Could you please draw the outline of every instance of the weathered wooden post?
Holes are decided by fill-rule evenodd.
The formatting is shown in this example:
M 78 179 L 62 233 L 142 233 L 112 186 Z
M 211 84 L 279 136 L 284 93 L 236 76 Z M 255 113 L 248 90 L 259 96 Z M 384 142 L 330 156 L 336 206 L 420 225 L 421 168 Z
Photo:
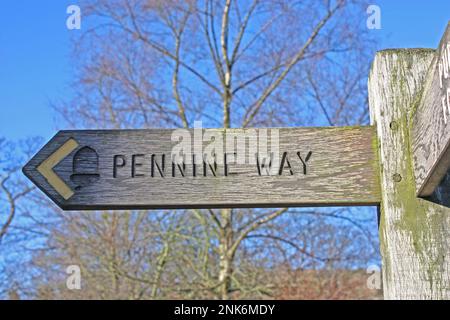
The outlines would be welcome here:
M 437 90 L 423 89 L 430 86 L 431 78 L 435 76 L 437 61 L 441 58 L 442 47 L 447 46 L 449 27 L 438 51 L 427 49 L 406 49 L 381 51 L 376 55 L 369 78 L 369 100 L 372 124 L 377 128 L 382 196 L 380 207 L 380 224 L 379 228 L 383 268 L 383 285 L 385 299 L 450 299 L 450 210 L 446 197 L 420 198 L 419 188 L 415 185 L 425 180 L 418 178 L 417 168 L 424 164 L 414 162 L 414 145 L 418 134 L 422 136 L 433 135 L 432 131 L 439 136 L 441 157 L 432 157 L 436 163 L 427 166 L 437 167 L 441 178 L 448 169 L 449 160 L 446 151 L 449 141 L 444 139 L 450 132 L 437 121 L 424 132 L 418 133 L 417 124 L 427 122 L 422 119 L 418 122 L 416 116 L 428 116 L 434 119 L 448 117 L 445 108 L 430 107 L 430 94 L 436 94 Z M 447 189 L 448 180 L 444 179 L 440 187 L 440 192 Z M 440 179 L 432 178 L 433 184 L 431 191 L 435 190 Z M 423 114 L 424 109 L 434 109 L 434 114 Z M 450 79 L 445 78 L 444 85 L 448 87 Z M 431 99 L 440 103 L 442 99 Z M 425 144 L 434 142 L 421 140 Z

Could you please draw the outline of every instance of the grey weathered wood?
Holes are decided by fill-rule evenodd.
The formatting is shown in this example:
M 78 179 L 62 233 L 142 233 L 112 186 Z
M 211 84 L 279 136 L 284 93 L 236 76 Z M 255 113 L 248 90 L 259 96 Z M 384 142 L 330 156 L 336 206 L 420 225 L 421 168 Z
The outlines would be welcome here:
M 447 62 L 450 62 L 450 24 L 449 24 L 437 50 L 429 69 L 421 99 L 417 107 L 413 120 L 412 148 L 414 155 L 415 173 L 417 185 L 417 194 L 420 196 L 430 196 L 434 191 L 449 169 L 450 167 L 450 64 L 447 68 Z M 446 79 L 442 68 L 448 69 L 449 73 Z
M 72 210 L 136 208 L 141 209 L 177 208 L 255 207 L 361 205 L 377 205 L 380 201 L 377 152 L 375 146 L 375 132 L 373 127 L 353 127 L 331 128 L 279 128 L 280 153 L 287 152 L 293 173 L 284 168 L 282 175 L 259 176 L 256 164 L 232 164 L 229 169 L 236 174 L 224 175 L 223 168 L 219 164 L 217 177 L 210 175 L 193 177 L 188 164 L 186 177 L 181 177 L 178 170 L 172 178 L 170 162 L 166 162 L 167 173 L 165 178 L 160 177 L 157 172 L 151 177 L 150 154 L 169 155 L 174 144 L 171 140 L 172 130 L 149 130 L 61 131 L 25 166 L 24 173 L 63 209 Z M 72 137 L 78 142 L 79 146 L 55 167 L 55 172 L 74 191 L 74 195 L 66 201 L 50 186 L 48 182 L 35 168 L 39 165 L 62 145 Z M 73 173 L 73 155 L 83 147 L 90 147 L 98 153 L 98 177 L 94 175 L 89 176 L 90 184 L 75 191 L 77 181 L 80 177 Z M 113 177 L 113 155 L 125 155 L 128 164 L 123 168 L 118 169 L 117 178 Z M 139 176 L 132 178 L 130 165 L 132 154 L 142 154 L 138 161 L 145 164 L 137 168 Z M 303 157 L 312 152 L 305 175 L 301 162 L 296 153 L 300 152 Z M 230 129 L 226 131 L 238 134 L 258 133 L 261 129 L 244 130 L 240 129 Z M 82 160 L 80 166 L 89 166 L 89 161 L 95 161 L 95 157 L 90 157 L 85 164 Z M 224 132 L 218 129 L 205 129 L 211 132 Z M 197 173 L 201 170 L 201 165 L 197 166 Z
M 411 114 L 422 89 L 425 76 L 434 54 L 433 50 L 405 50 L 384 50 L 377 54 L 369 78 L 369 101 L 372 121 L 377 127 L 381 168 L 382 201 L 380 207 L 380 224 L 379 229 L 383 269 L 383 290 L 386 299 L 450 299 L 450 209 L 438 204 L 416 197 L 416 189 L 411 151 L 410 132 Z

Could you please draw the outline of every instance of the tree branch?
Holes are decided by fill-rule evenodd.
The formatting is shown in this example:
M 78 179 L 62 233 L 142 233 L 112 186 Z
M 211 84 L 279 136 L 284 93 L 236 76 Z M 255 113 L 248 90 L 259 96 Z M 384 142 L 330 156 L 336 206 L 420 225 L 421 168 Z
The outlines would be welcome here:
M 269 96 L 273 93 L 295 65 L 303 58 L 306 52 L 314 41 L 318 35 L 321 30 L 331 18 L 334 14 L 341 6 L 343 2 L 339 1 L 337 5 L 331 10 L 327 14 L 316 26 L 313 31 L 311 35 L 300 50 L 298 52 L 292 59 L 287 66 L 274 82 L 265 90 L 261 96 L 256 102 L 253 107 L 253 111 L 249 115 L 243 122 L 242 127 L 247 127 L 254 118 L 258 113 L 260 109 Z

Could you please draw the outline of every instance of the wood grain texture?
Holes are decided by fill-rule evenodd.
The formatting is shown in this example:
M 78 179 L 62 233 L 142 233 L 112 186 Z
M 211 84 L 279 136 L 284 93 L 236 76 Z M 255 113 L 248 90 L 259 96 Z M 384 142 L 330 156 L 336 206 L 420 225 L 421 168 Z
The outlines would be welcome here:
M 417 185 L 417 194 L 420 196 L 430 196 L 434 191 L 448 171 L 450 167 L 450 96 L 448 96 L 447 89 L 450 93 L 450 76 L 445 78 L 443 70 L 445 66 L 441 59 L 448 61 L 450 57 L 446 58 L 450 51 L 450 24 L 449 24 L 431 63 L 425 82 L 424 88 L 421 99 L 413 118 L 412 148 L 414 155 L 415 174 Z
M 208 208 L 259 207 L 377 205 L 380 201 L 377 152 L 375 146 L 375 131 L 373 127 L 353 127 L 331 128 L 279 128 L 279 154 L 286 152 L 291 168 L 286 163 L 281 175 L 258 175 L 257 164 L 231 164 L 228 169 L 230 173 L 225 177 L 223 164 L 217 167 L 217 176 L 213 176 L 209 167 L 204 177 L 202 165 L 197 165 L 197 176 L 193 176 L 191 167 L 187 165 L 185 177 L 181 176 L 179 169 L 175 166 L 175 178 L 171 172 L 171 163 L 166 161 L 164 179 L 160 174 L 157 167 L 153 166 L 153 177 L 151 166 L 151 155 L 156 153 L 157 161 L 161 161 L 161 154 L 169 155 L 175 143 L 171 141 L 172 130 L 149 130 L 61 131 L 24 167 L 24 173 L 64 210 L 123 209 Z M 75 192 L 70 199 L 64 200 L 36 170 L 37 166 L 70 138 L 75 139 L 80 146 L 53 169 Z M 78 181 L 81 176 L 74 174 L 73 159 L 77 152 L 88 146 L 98 153 L 98 177 L 92 171 L 87 186 Z M 257 133 L 262 129 L 228 129 L 235 134 Z M 304 158 L 311 152 L 307 165 L 306 172 L 297 152 Z M 134 162 L 143 164 L 135 167 L 134 176 L 131 167 L 133 154 L 138 155 Z M 225 132 L 219 129 L 204 129 L 204 133 Z M 114 156 L 120 156 L 116 160 L 116 170 L 114 170 Z M 126 164 L 120 168 L 125 158 Z
M 412 157 L 410 147 L 410 117 L 415 102 L 422 88 L 428 67 L 434 55 L 434 50 L 411 49 L 389 50 L 377 53 L 369 78 L 369 99 L 371 120 L 377 127 L 381 168 L 382 201 L 380 207 L 380 226 L 379 226 L 382 261 L 384 295 L 386 299 L 450 299 L 450 209 L 438 204 L 416 197 L 416 189 Z

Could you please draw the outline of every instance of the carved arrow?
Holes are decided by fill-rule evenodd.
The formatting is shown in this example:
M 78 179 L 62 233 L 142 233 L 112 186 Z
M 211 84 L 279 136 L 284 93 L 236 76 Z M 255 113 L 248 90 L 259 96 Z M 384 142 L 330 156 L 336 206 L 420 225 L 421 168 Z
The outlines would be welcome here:
M 57 192 L 66 200 L 70 199 L 74 193 L 72 189 L 54 172 L 53 168 L 65 158 L 73 151 L 78 147 L 78 143 L 73 139 L 70 139 L 54 152 L 45 160 L 37 167 L 37 170 L 55 190 Z

